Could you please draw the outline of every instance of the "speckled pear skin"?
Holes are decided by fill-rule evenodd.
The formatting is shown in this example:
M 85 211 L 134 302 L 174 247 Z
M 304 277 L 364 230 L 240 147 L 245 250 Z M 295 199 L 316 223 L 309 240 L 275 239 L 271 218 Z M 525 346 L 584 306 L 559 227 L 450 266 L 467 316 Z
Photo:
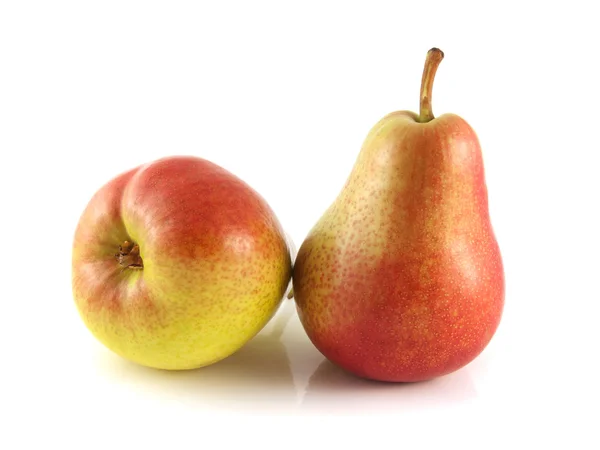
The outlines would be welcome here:
M 136 168 L 113 179 L 95 194 L 82 214 L 75 233 L 72 257 L 72 285 L 76 306 L 85 324 L 97 339 L 114 352 L 131 361 L 154 368 L 175 370 L 192 369 L 212 364 L 232 354 L 259 332 L 275 313 L 287 289 L 291 275 L 290 253 L 281 225 L 265 200 L 248 185 L 224 169 L 208 161 L 193 157 L 170 157 Z M 137 270 L 120 265 L 115 255 L 125 240 L 139 245 L 143 268 Z
M 361 377 L 384 381 L 407 382 L 425 380 L 453 372 L 470 362 L 486 347 L 499 325 L 504 303 L 504 275 L 500 251 L 491 226 L 481 150 L 476 134 L 464 120 L 449 113 L 427 123 L 419 123 L 415 113 L 401 110 L 384 117 L 368 134 L 352 172 L 338 197 L 310 232 L 300 248 L 293 271 L 294 292 L 301 322 L 314 345 L 332 362 Z

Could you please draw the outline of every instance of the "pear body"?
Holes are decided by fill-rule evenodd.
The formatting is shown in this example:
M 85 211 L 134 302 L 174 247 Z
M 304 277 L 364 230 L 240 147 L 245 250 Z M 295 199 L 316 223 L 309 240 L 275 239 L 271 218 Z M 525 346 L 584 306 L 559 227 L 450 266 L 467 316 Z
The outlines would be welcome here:
M 291 255 L 284 231 L 274 212 L 262 196 L 234 174 L 205 159 L 186 156 L 173 156 L 150 162 L 116 176 L 97 191 L 83 211 L 75 232 L 72 255 L 72 287 L 76 307 L 86 327 L 106 347 L 122 357 L 140 365 L 165 370 L 185 370 L 208 366 L 237 352 L 267 324 L 280 305 L 291 276 Z M 134 254 L 131 243 L 138 249 Z
M 459 116 L 448 114 L 422 124 L 413 112 L 400 111 L 387 115 L 375 125 L 366 138 L 352 172 L 338 197 L 310 232 L 299 249 L 293 273 L 294 292 L 300 319 L 311 341 L 332 362 L 361 377 L 385 381 L 420 381 L 450 373 L 472 361 L 488 344 L 498 327 L 504 304 L 504 274 L 500 252 L 490 221 L 482 155 L 478 139 L 471 127 Z

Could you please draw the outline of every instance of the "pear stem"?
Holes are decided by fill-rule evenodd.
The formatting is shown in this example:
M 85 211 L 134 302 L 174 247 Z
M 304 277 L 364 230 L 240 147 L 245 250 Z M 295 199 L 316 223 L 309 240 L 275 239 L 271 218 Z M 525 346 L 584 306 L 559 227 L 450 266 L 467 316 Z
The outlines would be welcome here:
M 420 110 L 419 123 L 426 123 L 434 119 L 431 102 L 434 78 L 438 67 L 444 57 L 444 53 L 439 48 L 433 48 L 428 51 L 423 72 L 421 85 L 420 98 Z

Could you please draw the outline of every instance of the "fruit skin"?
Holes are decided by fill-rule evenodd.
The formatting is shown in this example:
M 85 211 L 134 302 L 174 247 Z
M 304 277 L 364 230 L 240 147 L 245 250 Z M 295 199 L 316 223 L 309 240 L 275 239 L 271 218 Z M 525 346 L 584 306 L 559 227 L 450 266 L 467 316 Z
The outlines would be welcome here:
M 476 134 L 464 120 L 455 115 L 447 114 L 426 123 L 420 123 L 420 117 L 410 111 L 400 111 L 388 115 L 376 124 L 367 136 L 352 172 L 339 196 L 309 233 L 299 250 L 293 273 L 294 292 L 300 319 L 311 341 L 331 361 L 358 376 L 382 381 L 409 382 L 425 380 L 453 372 L 470 362 L 486 347 L 499 325 L 504 303 L 504 272 L 499 248 L 491 226 L 481 150 Z
M 286 291 L 291 275 L 291 258 L 282 228 L 273 212 L 263 198 L 245 183 L 221 167 L 200 158 L 177 156 L 162 159 L 121 174 L 102 187 L 93 197 L 82 214 L 75 233 L 72 257 L 72 283 L 75 302 L 84 323 L 100 342 L 124 358 L 146 366 L 175 370 L 196 368 L 216 362 L 235 352 L 259 331 L 274 314 Z M 120 265 L 115 255 L 125 240 L 139 245 L 143 269 L 137 270 Z

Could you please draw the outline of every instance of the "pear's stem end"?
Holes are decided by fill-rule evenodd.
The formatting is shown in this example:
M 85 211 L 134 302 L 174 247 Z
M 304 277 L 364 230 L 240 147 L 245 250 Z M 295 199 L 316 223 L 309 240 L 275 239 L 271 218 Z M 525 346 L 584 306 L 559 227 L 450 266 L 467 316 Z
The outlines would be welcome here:
M 434 119 L 431 100 L 434 80 L 437 69 L 444 57 L 444 53 L 438 48 L 433 47 L 428 51 L 423 72 L 421 85 L 420 98 L 420 109 L 419 122 L 424 123 L 428 122 Z
M 436 47 L 432 47 L 428 52 L 429 53 L 434 53 L 439 56 L 440 61 L 445 57 L 444 52 L 440 49 Z

